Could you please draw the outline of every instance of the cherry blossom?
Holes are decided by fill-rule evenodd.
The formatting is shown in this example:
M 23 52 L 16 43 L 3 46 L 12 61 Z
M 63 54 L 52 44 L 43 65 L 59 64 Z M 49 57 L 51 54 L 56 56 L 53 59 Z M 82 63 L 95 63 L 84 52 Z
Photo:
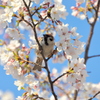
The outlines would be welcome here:
M 1 15 L 3 21 L 6 21 L 11 22 L 13 13 L 13 9 L 8 7 L 7 6 L 4 10 L 4 14 Z
M 20 43 L 16 40 L 11 40 L 9 45 L 6 47 L 13 51 L 19 47 L 20 45 Z
M 22 86 L 23 88 L 24 84 L 24 83 L 20 81 L 15 81 L 14 83 L 17 87 L 18 85 L 18 90 L 20 90 Z
M 98 84 L 86 83 L 86 79 L 88 76 L 88 74 L 86 70 L 86 66 L 84 63 L 84 58 L 80 58 L 80 56 L 84 51 L 84 50 L 85 43 L 79 40 L 83 36 L 79 35 L 82 33 L 77 33 L 77 27 L 68 28 L 70 27 L 70 25 L 65 23 L 65 24 L 60 21 L 61 18 L 65 20 L 67 15 L 68 17 L 68 13 L 66 7 L 62 4 L 63 0 L 44 0 L 43 2 L 39 0 L 6 0 L 2 0 L 2 10 L 0 10 L 0 15 L 1 13 L 0 20 L 1 28 L 5 28 L 4 30 L 4 34 L 5 36 L 5 32 L 8 36 L 7 41 L 5 41 L 1 44 L 0 51 L 0 64 L 2 64 L 3 65 L 7 75 L 12 75 L 12 77 L 17 80 L 15 82 L 14 80 L 14 85 L 18 87 L 18 91 L 19 90 L 23 89 L 25 91 L 22 95 L 17 97 L 16 100 L 30 100 L 34 99 L 39 100 L 43 99 L 48 100 L 48 99 L 53 100 L 55 100 L 56 96 L 55 97 L 54 92 L 57 96 L 59 100 L 69 100 L 73 99 L 74 91 L 78 91 L 79 95 L 77 95 L 77 100 L 86 100 L 97 93 L 99 90 L 100 84 Z M 42 71 L 33 71 L 34 65 L 38 65 L 34 62 L 35 57 L 37 56 L 35 51 L 38 47 L 40 51 L 41 54 L 42 52 L 40 41 L 42 40 L 42 35 L 44 34 L 50 34 L 54 36 L 55 40 L 55 45 L 52 58 L 52 62 L 57 63 L 65 63 L 64 68 L 61 64 L 60 72 L 57 68 L 57 66 L 48 65 L 48 60 L 52 57 L 48 57 L 44 59 L 44 64 L 42 64 Z M 85 0 L 76 0 L 76 6 L 71 7 L 72 11 L 72 15 L 79 18 L 83 20 L 87 18 L 87 15 L 86 15 L 89 10 L 84 8 L 81 4 L 85 2 Z M 95 8 L 97 5 L 97 1 L 93 0 L 95 1 L 90 2 L 88 1 L 86 7 L 89 3 L 92 4 Z M 92 17 L 87 20 L 91 23 L 95 22 L 93 17 Z M 13 99 L 9 93 L 9 97 L 7 93 L 7 97 L 8 97 L 12 100 L 14 100 Z M 4 97 L 1 92 L 0 95 L 4 99 L 6 99 L 6 96 Z M 14 20 L 14 25 L 11 25 L 12 20 Z M 100 98 L 99 94 L 96 98 Z M 100 12 L 99 10 L 98 15 Z M 90 9 L 93 10 L 93 8 Z
M 20 40 L 20 39 L 24 38 L 23 34 L 20 34 L 18 30 L 14 28 L 7 28 L 5 32 L 11 37 L 14 39 Z
M 0 90 L 0 99 L 3 100 L 14 100 L 14 96 L 12 92 L 8 91 L 4 92 Z
M 61 4 L 61 2 L 56 1 L 56 5 L 52 8 L 51 13 L 51 17 L 55 20 L 59 20 L 61 18 L 66 19 L 66 17 L 68 14 L 66 11 L 65 6 Z

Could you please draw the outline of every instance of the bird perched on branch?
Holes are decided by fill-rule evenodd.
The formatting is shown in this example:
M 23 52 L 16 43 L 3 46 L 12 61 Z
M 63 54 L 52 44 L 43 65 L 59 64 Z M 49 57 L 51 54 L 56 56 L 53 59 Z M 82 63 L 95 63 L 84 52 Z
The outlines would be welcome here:
M 44 34 L 40 41 L 40 45 L 41 45 L 43 50 L 43 54 L 45 58 L 47 57 L 51 57 L 49 56 L 53 53 L 54 45 L 55 45 L 54 38 L 51 34 Z M 36 51 L 37 58 L 36 59 L 36 64 L 33 69 L 34 70 L 36 70 L 41 71 L 41 67 L 43 60 L 43 58 L 40 52 L 40 51 L 39 47 Z

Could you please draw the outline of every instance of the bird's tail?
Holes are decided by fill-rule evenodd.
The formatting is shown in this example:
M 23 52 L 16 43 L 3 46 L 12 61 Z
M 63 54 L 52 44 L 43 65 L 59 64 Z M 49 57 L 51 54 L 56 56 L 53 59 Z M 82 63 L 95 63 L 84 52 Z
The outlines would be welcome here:
M 38 57 L 37 56 L 36 64 L 38 64 L 34 66 L 33 70 L 36 70 L 41 71 L 41 67 L 43 59 Z

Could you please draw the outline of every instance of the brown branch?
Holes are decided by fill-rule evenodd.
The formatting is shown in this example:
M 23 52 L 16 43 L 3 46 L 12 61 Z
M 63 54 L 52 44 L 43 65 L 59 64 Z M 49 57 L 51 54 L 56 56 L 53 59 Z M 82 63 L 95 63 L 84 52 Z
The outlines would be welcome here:
M 88 59 L 88 55 L 90 47 L 91 42 L 94 32 L 94 28 L 98 17 L 98 13 L 100 4 L 100 0 L 98 0 L 97 9 L 95 12 L 94 21 L 94 22 L 90 24 L 91 28 L 90 26 L 90 32 L 86 45 L 84 57 L 85 61 L 85 63 L 84 61 L 85 65 Z
M 29 61 L 20 57 L 19 59 L 20 59 L 25 62 L 36 65 L 40 66 L 41 68 L 45 68 L 44 67 L 38 64 L 31 61 Z
M 94 4 L 91 4 L 92 8 L 96 11 L 96 8 L 92 5 Z
M 55 53 L 56 51 L 57 53 L 57 46 L 54 51 L 53 49 L 53 53 L 45 60 L 48 61 Z
M 74 97 L 74 99 L 72 100 L 77 100 L 78 92 L 78 90 L 75 90 Z
M 28 21 L 23 18 L 22 19 L 22 20 L 32 27 L 33 27 L 31 23 L 28 22 Z
M 92 55 L 94 56 L 90 56 L 87 58 L 99 57 L 100 57 L 100 55 Z
M 58 77 L 53 81 L 51 82 L 54 83 L 59 79 L 61 78 L 69 72 L 65 72 L 67 73 L 64 73 Z
M 43 50 L 40 48 L 42 48 L 37 37 L 35 26 L 35 24 L 34 24 L 32 16 L 30 10 L 25 1 L 26 0 L 23 0 L 23 2 L 28 11 L 32 24 L 31 26 L 34 32 L 35 39 L 37 43 L 41 50 Z
M 46 16 L 46 17 L 42 19 L 37 23 L 34 25 L 37 25 L 44 21 L 48 16 Z
M 33 99 L 38 100 L 36 99 L 46 100 L 42 97 L 40 97 L 37 95 L 32 94 L 32 96 L 35 96 L 35 98 Z
M 27 9 L 32 23 L 31 27 L 34 33 L 35 39 L 37 43 L 39 48 L 40 48 L 41 54 L 45 62 L 45 58 L 43 52 L 42 46 L 41 46 L 37 37 L 36 26 L 34 23 L 30 10 L 25 1 L 26 0 L 23 0 L 24 4 Z
M 93 24 L 95 24 L 97 20 L 98 16 L 98 13 L 100 5 L 100 0 L 98 0 L 97 9 L 96 11 L 95 9 L 95 16 Z
M 51 91 L 55 99 L 55 100 L 59 100 L 57 98 L 57 96 L 54 91 L 54 88 L 53 83 L 51 79 L 50 73 L 47 63 L 46 59 L 45 62 L 45 63 L 48 76 L 49 84 L 50 82 Z
M 32 1 L 30 0 L 29 1 L 28 7 L 30 7 Z
M 91 25 L 91 24 L 87 15 L 86 13 L 86 18 L 88 23 Z
M 97 92 L 94 96 L 87 100 L 92 100 L 94 98 L 99 94 L 100 94 L 100 90 L 99 92 Z
M 94 27 L 93 23 L 91 26 L 90 33 L 88 37 L 88 39 L 86 45 L 84 57 L 85 61 L 84 60 L 85 65 L 88 59 L 88 55 L 90 47 L 90 45 L 93 35 Z
M 37 9 L 33 9 L 36 10 L 32 13 L 32 17 L 35 13 L 38 13 L 38 11 L 40 8 L 39 6 Z
M 58 100 L 57 97 L 56 93 L 55 95 L 53 84 L 51 78 L 50 73 L 47 62 L 44 56 L 42 47 L 39 42 L 37 37 L 36 26 L 33 21 L 33 20 L 30 10 L 25 1 L 26 0 L 23 0 L 24 4 L 28 11 L 32 24 L 32 26 L 31 26 L 33 30 L 36 42 L 37 42 L 39 49 L 40 47 L 41 53 L 41 54 L 43 58 L 45 64 L 45 68 L 47 72 L 50 85 L 51 89 L 51 91 L 55 99 L 56 100 Z
M 20 23 L 22 21 L 24 21 L 25 22 L 32 27 L 33 27 L 31 23 L 30 24 L 27 20 L 23 19 L 25 18 L 21 16 L 17 16 L 16 14 L 13 14 L 13 17 L 15 17 L 19 18 Z

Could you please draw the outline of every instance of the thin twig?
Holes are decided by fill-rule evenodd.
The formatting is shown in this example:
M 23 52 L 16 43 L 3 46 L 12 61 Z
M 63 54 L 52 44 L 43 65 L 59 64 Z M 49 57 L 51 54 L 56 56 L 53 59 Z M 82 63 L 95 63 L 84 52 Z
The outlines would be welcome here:
M 54 51 L 53 49 L 53 53 L 45 60 L 48 61 L 55 53 L 56 50 L 57 52 L 57 46 Z
M 86 1 L 85 10 L 84 14 L 85 14 L 87 21 L 90 25 L 91 25 L 91 24 L 88 17 L 87 12 L 87 5 L 88 1 Z
M 90 56 L 87 58 L 99 57 L 100 57 L 100 55 L 92 55 L 94 56 Z
M 30 7 L 32 1 L 30 0 L 29 1 L 28 7 Z
M 31 23 L 29 23 L 26 19 L 25 21 L 24 17 L 20 16 L 18 16 L 15 14 L 12 16 L 15 17 L 19 18 L 20 22 L 23 21 L 25 22 L 32 27 L 33 27 Z
M 98 13 L 100 5 L 100 0 L 98 0 L 97 9 L 96 11 L 95 9 L 95 15 L 93 24 L 95 24 L 97 20 L 98 16 Z
M 43 52 L 42 46 L 41 46 L 37 37 L 36 26 L 34 23 L 30 10 L 25 1 L 26 0 L 23 0 L 24 4 L 28 11 L 32 24 L 32 26 L 31 26 L 33 30 L 36 42 L 37 42 L 39 49 L 40 47 L 41 54 L 45 62 L 45 58 Z
M 91 24 L 87 15 L 88 14 L 84 14 L 86 15 L 87 22 L 91 25 Z
M 35 24 L 34 24 L 32 16 L 30 10 L 25 1 L 26 0 L 23 0 L 24 4 L 28 11 L 32 24 L 32 26 L 31 26 L 34 32 L 35 39 L 39 47 L 42 48 L 37 37 L 35 26 Z M 41 50 L 42 50 L 42 49 L 41 48 Z
M 77 100 L 78 92 L 78 90 L 75 90 L 74 97 L 74 99 L 72 100 Z
M 54 83 L 59 79 L 61 78 L 69 72 L 65 72 L 67 73 L 64 73 L 55 79 L 52 83 Z
M 46 17 L 42 19 L 37 23 L 36 22 L 35 26 L 39 24 L 45 20 L 46 20 L 47 16 Z
M 41 54 L 43 58 L 45 64 L 45 68 L 47 72 L 50 85 L 51 89 L 51 91 L 55 99 L 56 100 L 58 100 L 57 97 L 56 93 L 55 95 L 53 84 L 51 78 L 50 73 L 47 62 L 44 56 L 42 47 L 39 42 L 37 37 L 36 26 L 34 23 L 30 10 L 25 1 L 26 0 L 23 0 L 24 4 L 28 11 L 32 24 L 32 26 L 31 26 L 33 30 L 36 42 L 37 42 L 39 49 L 40 47 L 41 53 Z
M 32 96 L 36 96 L 35 99 L 38 100 L 36 99 L 46 100 L 44 98 L 37 95 L 32 94 Z
M 30 23 L 26 20 L 23 18 L 22 20 L 32 27 L 33 27 L 31 23 Z
M 31 14 L 32 16 L 36 13 L 38 13 L 38 11 L 40 8 L 39 6 L 38 8 L 33 10 L 36 10 Z
M 38 64 L 31 61 L 29 61 L 20 57 L 19 59 L 20 59 L 25 62 L 29 62 L 28 63 L 36 65 L 42 67 L 40 68 L 44 68 L 44 67 Z
M 92 100 L 94 98 L 99 94 L 100 94 L 100 90 L 99 92 L 97 92 L 94 96 L 87 100 Z
M 94 4 L 91 4 L 93 9 L 96 11 L 96 8 L 92 5 Z
M 69 73 L 67 72 L 65 73 L 64 73 L 58 77 L 53 81 L 51 82 L 54 83 L 65 75 Z M 89 71 L 88 73 L 90 73 Z
M 94 22 L 90 24 L 91 28 L 90 27 L 90 32 L 87 42 L 84 56 L 85 62 L 84 61 L 85 65 L 88 59 L 88 55 L 90 47 L 91 42 L 94 32 L 94 27 L 96 23 L 98 17 L 98 13 L 100 4 L 100 0 L 98 0 L 97 9 L 95 12 L 94 21 Z

